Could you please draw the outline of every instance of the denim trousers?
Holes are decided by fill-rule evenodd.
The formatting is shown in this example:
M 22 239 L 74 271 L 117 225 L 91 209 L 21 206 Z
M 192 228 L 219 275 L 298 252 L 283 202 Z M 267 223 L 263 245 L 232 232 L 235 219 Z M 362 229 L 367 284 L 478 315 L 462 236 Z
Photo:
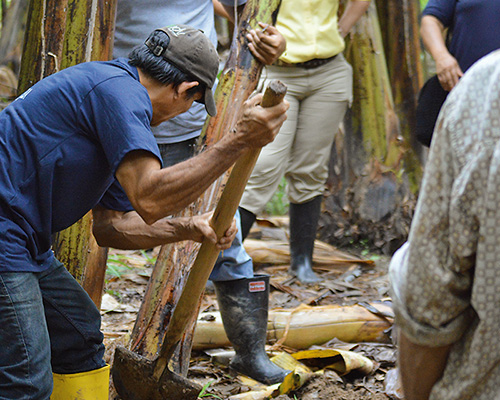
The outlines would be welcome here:
M 223 281 L 228 281 L 253 277 L 253 263 L 251 258 L 246 252 L 242 244 L 241 225 L 239 212 L 237 209 L 235 217 L 238 229 L 237 234 L 230 248 L 220 253 L 209 278 L 212 282 Z M 159 147 L 163 162 L 164 168 L 186 160 L 194 155 L 196 147 L 196 138 L 182 142 L 169 144 L 159 144 Z
M 0 400 L 29 399 L 49 399 L 53 383 L 52 373 L 68 374 L 93 370 L 106 366 L 103 357 L 104 352 L 103 335 L 100 330 L 100 313 L 88 295 L 60 262 L 55 260 L 49 269 L 39 273 L 25 272 L 0 272 Z

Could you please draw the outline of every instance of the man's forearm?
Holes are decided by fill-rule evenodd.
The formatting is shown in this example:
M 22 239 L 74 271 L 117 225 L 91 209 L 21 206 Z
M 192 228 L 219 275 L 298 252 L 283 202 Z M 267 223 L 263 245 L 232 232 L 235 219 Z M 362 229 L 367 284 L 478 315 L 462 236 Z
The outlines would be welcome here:
M 162 219 L 151 225 L 146 224 L 142 218 L 134 211 L 126 212 L 122 212 L 110 210 L 97 206 L 93 211 L 94 222 L 93 231 L 95 237 L 99 245 L 103 247 L 111 247 L 126 250 L 146 249 L 169 243 L 190 239 L 189 235 L 190 223 L 189 218 L 168 218 Z
M 160 219 L 173 214 L 183 209 L 195 200 L 221 175 L 230 167 L 247 148 L 243 145 L 238 145 L 238 141 L 224 136 L 219 142 L 211 146 L 199 155 L 190 159 L 170 167 L 161 169 L 158 160 L 148 152 L 137 151 L 127 154 L 117 170 L 116 175 L 134 208 L 147 224 L 152 224 Z
M 220 142 L 211 146 L 197 156 L 176 165 L 157 171 L 151 185 L 157 189 L 151 194 L 150 199 L 152 206 L 151 212 L 154 220 L 173 214 L 183 209 L 197 199 L 198 199 L 213 182 L 233 165 L 240 156 L 246 151 L 246 147 L 240 147 L 223 138 Z
M 399 353 L 398 358 L 399 370 L 405 398 L 405 400 L 427 400 L 434 385 L 442 376 L 447 360 L 451 345 L 439 347 L 427 347 L 416 344 L 412 342 L 400 331 L 398 337 L 398 349 Z
M 190 159 L 170 167 L 162 169 L 160 163 L 156 157 L 148 152 L 139 150 L 128 153 L 121 162 L 116 172 L 116 177 L 124 189 L 133 207 L 148 224 L 152 224 L 162 218 L 180 211 L 195 200 L 242 155 L 248 150 L 261 148 L 273 140 L 286 118 L 285 113 L 289 105 L 286 101 L 272 107 L 261 107 L 262 93 L 254 96 L 245 102 L 235 127 L 231 132 L 227 132 L 219 141 L 200 154 Z
M 286 118 L 285 113 L 288 107 L 288 103 L 284 102 L 272 107 L 265 108 L 258 106 L 263 97 L 259 94 L 246 101 L 234 130 L 225 134 L 219 141 L 197 156 L 168 168 L 161 169 L 159 161 L 150 153 L 142 151 L 135 151 L 126 155 L 116 171 L 116 177 L 123 187 L 134 208 L 147 223 L 151 224 L 164 217 L 180 211 L 195 200 L 245 152 L 252 148 L 260 148 L 272 141 Z

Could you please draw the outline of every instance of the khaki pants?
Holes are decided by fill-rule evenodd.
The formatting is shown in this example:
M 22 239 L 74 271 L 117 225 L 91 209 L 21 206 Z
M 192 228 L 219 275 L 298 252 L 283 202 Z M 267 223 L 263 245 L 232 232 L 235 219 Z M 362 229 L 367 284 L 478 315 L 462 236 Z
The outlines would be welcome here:
M 287 192 L 290 203 L 299 204 L 304 203 L 323 193 L 328 174 L 328 165 L 332 144 L 340 123 L 352 98 L 352 69 L 341 53 L 330 62 L 317 68 L 309 69 L 290 67 L 268 66 L 263 72 L 259 86 L 265 87 L 272 79 L 279 79 L 288 86 L 286 98 L 290 105 L 285 122 L 275 140 L 263 148 L 254 170 L 249 180 L 240 205 L 255 214 L 259 214 L 275 192 L 283 176 L 287 179 Z

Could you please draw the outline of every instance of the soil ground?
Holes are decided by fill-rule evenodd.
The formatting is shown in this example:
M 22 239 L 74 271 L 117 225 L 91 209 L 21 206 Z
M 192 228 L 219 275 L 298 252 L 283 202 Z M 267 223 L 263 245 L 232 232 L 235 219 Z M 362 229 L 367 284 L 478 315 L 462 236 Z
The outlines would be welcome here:
M 256 272 L 271 274 L 270 308 L 294 308 L 303 303 L 314 305 L 353 305 L 359 303 L 387 299 L 389 286 L 387 276 L 388 258 L 380 255 L 368 255 L 366 249 L 362 253 L 374 260 L 374 265 L 364 266 L 356 263 L 340 268 L 321 268 L 315 269 L 322 279 L 320 283 L 312 285 L 303 285 L 287 273 L 288 266 L 257 265 Z M 151 252 L 128 252 L 111 250 L 108 274 L 102 308 L 103 318 L 103 328 L 107 350 L 107 361 L 110 362 L 115 344 L 124 340 L 125 335 L 131 331 L 154 261 L 154 256 L 158 249 Z M 348 346 L 350 350 L 361 353 L 375 362 L 377 368 L 370 376 L 364 376 L 354 372 L 341 377 L 329 370 L 323 375 L 312 378 L 296 391 L 276 398 L 282 400 L 293 399 L 311 400 L 322 399 L 355 400 L 362 399 L 385 400 L 390 398 L 397 399 L 398 395 L 391 389 L 392 385 L 386 386 L 387 372 L 392 377 L 395 365 L 396 351 L 394 344 L 368 343 L 355 343 Z M 210 356 L 200 351 L 193 351 L 188 378 L 206 386 L 203 399 L 227 399 L 231 396 L 251 390 L 251 387 L 226 366 L 211 361 Z M 204 296 L 205 309 L 216 310 L 217 304 L 214 293 L 208 288 Z M 350 254 L 360 255 L 359 249 L 349 249 Z M 339 348 L 343 343 L 334 343 L 327 346 Z M 112 398 L 119 399 L 115 393 Z

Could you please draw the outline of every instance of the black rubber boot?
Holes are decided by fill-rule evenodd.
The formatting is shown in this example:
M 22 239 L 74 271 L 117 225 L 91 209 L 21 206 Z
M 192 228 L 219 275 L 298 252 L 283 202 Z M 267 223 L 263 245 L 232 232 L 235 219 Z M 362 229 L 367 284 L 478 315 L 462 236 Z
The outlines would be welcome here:
M 256 215 L 253 213 L 241 207 L 237 208 L 239 209 L 241 220 L 241 226 L 242 240 L 243 240 L 247 237 L 250 230 L 252 226 L 256 219 Z
M 270 360 L 265 350 L 268 316 L 269 290 L 269 275 L 258 275 L 253 278 L 214 282 L 220 311 L 225 331 L 236 353 L 229 365 L 232 369 L 258 381 L 269 385 L 281 382 L 290 371 L 280 368 Z
M 296 276 L 301 283 L 313 283 L 322 280 L 312 271 L 312 258 L 322 199 L 322 196 L 318 196 L 307 202 L 300 204 L 296 204 L 290 203 L 289 211 L 290 227 L 290 245 L 291 263 L 289 271 L 292 275 Z

